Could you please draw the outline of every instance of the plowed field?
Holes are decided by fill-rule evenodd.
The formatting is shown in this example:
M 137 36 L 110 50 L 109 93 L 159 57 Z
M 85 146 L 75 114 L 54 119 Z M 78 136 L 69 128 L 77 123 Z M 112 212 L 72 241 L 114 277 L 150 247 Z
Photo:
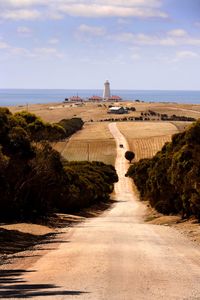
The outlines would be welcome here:
M 83 129 L 71 137 L 68 141 L 55 144 L 54 148 L 60 152 L 64 158 L 70 161 L 82 161 L 86 160 L 93 161 L 101 161 L 105 163 L 114 165 L 116 156 L 116 146 L 115 141 L 112 136 L 108 128 L 108 123 L 93 123 L 89 124 L 86 124 Z
M 142 158 L 149 158 L 156 154 L 162 147 L 165 143 L 171 141 L 171 136 L 179 131 L 172 123 L 166 122 L 127 122 L 125 123 L 118 123 L 117 125 L 122 134 L 126 137 L 131 151 L 135 152 L 135 159 L 136 161 Z

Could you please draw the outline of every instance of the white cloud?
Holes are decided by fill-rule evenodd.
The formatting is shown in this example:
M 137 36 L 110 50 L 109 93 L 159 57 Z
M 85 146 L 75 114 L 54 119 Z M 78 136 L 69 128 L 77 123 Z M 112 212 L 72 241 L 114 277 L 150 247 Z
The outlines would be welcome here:
M 165 18 L 168 16 L 163 12 L 159 11 L 149 7 L 130 7 L 114 5 L 84 4 L 79 3 L 81 4 L 62 5 L 58 6 L 58 10 L 63 13 L 73 16 L 88 17 L 96 18 L 101 17 L 132 17 L 147 18 L 156 17 Z
M 87 34 L 95 36 L 101 36 L 105 35 L 106 31 L 104 27 L 89 26 L 85 24 L 83 24 L 79 26 L 78 31 L 80 33 Z
M 141 59 L 141 58 L 140 54 L 136 53 L 134 53 L 131 55 L 131 59 L 135 61 L 137 61 Z
M 44 16 L 45 18 L 53 20 L 60 20 L 64 18 L 64 15 L 59 12 L 58 12 L 54 10 L 52 11 L 53 10 L 49 10 L 49 12 L 48 10 L 46 14 L 44 14 Z
M 57 50 L 54 48 L 48 48 L 44 47 L 42 48 L 36 48 L 34 49 L 36 53 L 42 54 L 46 54 L 44 55 L 49 54 L 53 54 L 57 53 Z
M 31 29 L 28 27 L 24 26 L 20 26 L 17 28 L 17 32 L 20 36 L 25 37 L 30 37 L 32 33 Z
M 162 62 L 169 64 L 179 63 L 180 62 L 182 63 L 183 61 L 196 59 L 200 58 L 200 53 L 195 52 L 190 50 L 179 50 L 174 54 L 170 56 L 163 56 L 163 55 L 158 57 L 157 59 Z
M 52 1 L 44 0 L 1 0 L 0 5 L 2 7 L 20 8 L 29 7 L 39 5 L 47 5 Z
M 44 57 L 49 57 L 53 56 L 58 58 L 62 58 L 64 55 L 61 53 L 55 48 L 41 47 L 43 48 L 35 48 L 33 51 L 33 52 L 36 56 L 37 57 L 41 57 L 46 58 Z
M 28 49 L 29 48 L 18 47 L 11 45 L 4 41 L 0 39 L 0 50 L 4 52 L 5 52 L 6 55 L 17 56 L 36 58 L 44 58 L 42 59 L 54 57 L 59 58 L 63 58 L 64 56 L 64 54 L 62 53 L 57 49 L 53 47 L 44 47 Z
M 10 47 L 9 52 L 9 54 L 13 55 L 11 56 L 16 56 L 35 57 L 35 56 L 32 52 L 27 49 L 18 47 Z
M 31 32 L 30 28 L 23 26 L 21 26 L 17 28 L 17 32 L 19 33 L 26 34 L 32 33 Z
M 142 33 L 134 34 L 136 33 L 127 32 L 123 32 L 119 34 L 115 35 L 109 37 L 109 39 L 113 39 L 122 42 L 124 42 L 136 45 L 158 46 L 179 46 L 183 45 L 196 46 L 200 46 L 200 38 L 198 37 L 192 37 L 187 34 L 187 32 L 182 33 L 182 35 L 181 36 L 181 31 L 174 30 L 172 35 L 172 31 L 162 35 L 149 35 Z
M 95 2 L 93 3 L 112 5 L 127 6 L 131 7 L 132 6 L 136 6 L 153 7 L 160 7 L 161 5 L 161 1 L 159 0 L 148 0 L 148 2 L 145 0 L 97 0 L 92 2 Z
M 0 8 L 1 12 L 0 16 L 5 19 L 17 19 L 15 20 L 24 19 L 35 19 L 41 17 L 42 18 L 60 19 L 67 15 L 83 17 L 91 17 L 95 18 L 102 17 L 120 17 L 124 18 L 128 17 L 151 18 L 153 17 L 166 18 L 167 14 L 160 9 L 162 2 L 161 0 L 141 0 L 75 0 L 29 0 L 1 0 L 0 4 Z
M 53 38 L 49 40 L 48 43 L 51 44 L 58 44 L 60 42 L 59 39 L 55 38 Z
M 0 49 L 5 49 L 9 48 L 9 46 L 6 42 L 0 41 Z
M 126 24 L 130 24 L 130 20 L 125 18 L 119 18 L 117 21 L 118 24 L 122 25 Z
M 180 51 L 176 53 L 176 58 L 179 59 L 185 59 L 194 58 L 198 58 L 199 56 L 200 55 L 195 52 L 191 51 Z
M 1 11 L 0 14 L 0 18 L 4 19 L 13 20 L 34 20 L 40 18 L 41 14 L 38 10 L 32 9 L 33 10 L 23 9 L 19 9 L 15 10 L 9 10 Z
M 132 7 L 152 7 L 157 8 L 161 6 L 162 2 L 161 0 L 148 0 L 148 2 L 145 0 L 91 0 L 56 0 L 58 1 L 52 0 L 1 0 L 0 5 L 3 7 L 12 7 L 17 8 L 21 7 L 22 8 L 26 7 L 39 6 L 44 6 L 48 7 L 51 6 L 63 5 L 80 4 L 84 4 L 89 5 L 93 4 L 98 5 L 104 5 Z
M 183 37 L 187 36 L 187 32 L 185 30 L 181 29 L 175 29 L 168 32 L 169 37 L 170 36 L 175 37 Z

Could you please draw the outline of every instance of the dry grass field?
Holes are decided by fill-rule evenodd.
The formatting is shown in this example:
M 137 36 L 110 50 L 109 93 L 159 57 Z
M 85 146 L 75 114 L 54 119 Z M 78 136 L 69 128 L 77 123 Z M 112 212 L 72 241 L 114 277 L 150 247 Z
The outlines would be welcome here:
M 168 122 L 125 122 L 121 123 L 118 123 L 118 128 L 127 139 L 130 149 L 134 152 L 136 156 L 135 160 L 137 161 L 142 158 L 149 158 L 156 154 L 162 147 L 165 143 L 170 141 L 172 135 L 178 132 L 178 130 L 176 126 Z
M 78 117 L 82 118 L 85 122 L 87 122 L 91 120 L 95 121 L 98 120 L 108 118 L 107 109 L 108 111 L 108 104 L 100 103 L 102 104 L 92 103 L 86 103 L 88 102 L 78 105 L 71 103 L 63 104 L 59 103 L 41 104 L 37 104 L 29 105 L 28 110 L 38 115 L 43 119 L 46 121 L 51 122 L 57 122 L 64 118 L 68 119 L 69 118 Z M 27 107 L 26 106 L 22 107 L 21 106 L 19 107 L 12 107 L 10 108 L 12 112 L 15 112 L 20 111 L 25 109 L 26 111 Z
M 86 160 L 93 161 L 101 161 L 105 163 L 114 165 L 116 156 L 116 148 L 115 141 L 112 136 L 108 128 L 108 123 L 97 123 L 93 122 L 85 125 L 83 129 L 71 137 L 68 141 L 64 142 L 60 142 L 54 145 L 54 148 L 60 152 L 64 158 L 70 161 L 82 161 Z
M 62 154 L 64 158 L 70 161 L 74 161 L 88 160 L 93 161 L 97 160 L 114 165 L 116 154 L 116 144 L 108 128 L 108 123 L 102 123 L 95 122 L 91 123 L 86 123 L 83 129 L 74 135 L 68 140 L 56 143 L 53 147 Z M 177 127 L 171 123 L 167 122 L 118 122 L 117 126 L 127 139 L 131 150 L 135 152 L 136 156 L 136 160 L 151 157 L 156 154 L 156 152 L 160 150 L 165 143 L 171 140 L 171 136 L 178 131 Z
M 64 157 L 68 160 L 100 160 L 106 163 L 110 163 L 114 164 L 116 152 L 115 147 L 115 142 L 108 129 L 108 123 L 101 123 L 95 122 L 103 119 L 111 118 L 120 119 L 126 117 L 139 116 L 141 112 L 152 110 L 158 113 L 165 113 L 169 115 L 182 115 L 190 117 L 200 118 L 200 105 L 193 105 L 165 103 L 145 103 L 129 102 L 115 103 L 114 106 L 135 107 L 137 112 L 131 112 L 127 115 L 114 115 L 107 114 L 108 108 L 112 103 L 87 103 L 79 105 L 71 103 L 60 103 L 38 104 L 29 105 L 28 110 L 38 115 L 48 122 L 57 122 L 64 118 L 81 117 L 85 123 L 84 129 L 74 135 L 71 139 L 64 142 L 60 142 L 54 145 L 55 149 L 61 152 Z M 182 122 L 118 122 L 119 128 L 128 140 L 130 147 L 136 154 L 136 159 L 153 156 L 166 142 L 171 140 L 171 135 L 186 128 L 186 127 L 192 123 Z M 10 107 L 11 111 L 15 112 L 27 109 L 27 107 L 17 106 L 19 107 Z M 90 122 L 92 119 L 94 122 Z
M 179 116 L 183 115 L 189 117 L 200 118 L 200 105 L 194 105 L 163 103 L 142 103 L 130 102 L 126 102 L 116 103 L 89 103 L 87 102 L 81 105 L 77 105 L 72 103 L 66 103 L 68 104 L 60 103 L 38 104 L 33 104 L 28 106 L 28 110 L 42 117 L 45 121 L 52 122 L 57 122 L 64 118 L 80 117 L 86 122 L 91 120 L 98 121 L 102 119 L 113 118 L 120 119 L 124 117 L 139 117 L 141 112 L 145 112 L 151 110 L 161 114 L 167 113 L 169 116 L 175 114 Z M 136 112 L 131 112 L 127 115 L 113 115 L 107 114 L 108 108 L 109 105 L 129 107 L 136 107 Z M 13 107 L 10 107 L 11 112 L 15 112 L 27 109 L 27 106 L 17 106 Z

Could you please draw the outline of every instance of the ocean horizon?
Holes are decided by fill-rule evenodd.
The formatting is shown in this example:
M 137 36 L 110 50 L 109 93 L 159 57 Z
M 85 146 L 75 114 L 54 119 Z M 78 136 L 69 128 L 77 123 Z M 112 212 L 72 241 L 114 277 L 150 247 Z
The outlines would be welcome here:
M 85 99 L 94 95 L 102 96 L 103 91 L 99 89 L 34 89 L 0 89 L 0 106 L 22 105 L 31 104 L 36 104 L 62 102 L 66 98 L 77 95 Z M 147 102 L 168 102 L 184 104 L 200 104 L 200 91 L 178 90 L 112 90 L 111 94 L 120 96 L 124 100 L 131 100 L 129 101 L 139 100 Z

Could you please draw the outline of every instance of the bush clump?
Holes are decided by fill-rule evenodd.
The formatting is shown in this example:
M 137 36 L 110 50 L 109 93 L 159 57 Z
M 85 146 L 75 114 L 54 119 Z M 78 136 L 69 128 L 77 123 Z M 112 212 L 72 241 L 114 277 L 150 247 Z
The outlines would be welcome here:
M 8 109 L 0 108 L 0 209 L 0 221 L 27 220 L 49 215 L 55 212 L 72 212 L 91 205 L 100 201 L 107 201 L 111 192 L 113 191 L 114 184 L 118 179 L 114 166 L 106 165 L 100 162 L 65 162 L 58 151 L 53 150 L 46 140 L 46 138 L 54 129 L 56 133 L 64 131 L 71 126 L 71 122 L 62 120 L 64 127 L 60 124 L 47 125 L 36 116 L 25 112 L 12 115 Z M 80 118 L 72 121 L 72 127 L 68 130 L 68 134 L 71 134 L 82 127 L 83 123 Z
M 11 117 L 13 125 L 16 126 L 16 124 L 18 124 L 26 130 L 31 140 L 36 142 L 44 140 L 54 142 L 52 141 L 57 141 L 68 137 L 83 127 L 84 123 L 81 118 L 64 119 L 62 120 L 58 123 L 54 123 L 52 124 L 45 122 L 40 118 L 34 114 L 26 111 L 22 111 L 17 113 Z

